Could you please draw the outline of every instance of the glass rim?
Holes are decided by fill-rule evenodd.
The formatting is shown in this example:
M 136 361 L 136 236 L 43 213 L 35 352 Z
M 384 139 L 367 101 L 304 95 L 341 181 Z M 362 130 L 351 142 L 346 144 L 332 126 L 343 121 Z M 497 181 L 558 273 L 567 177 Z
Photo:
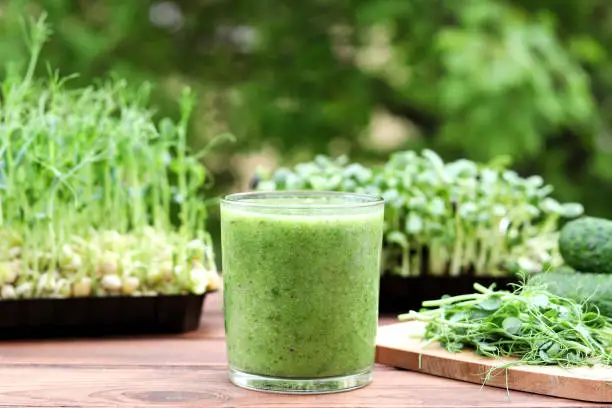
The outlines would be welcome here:
M 381 196 L 371 194 L 321 190 L 273 190 L 269 191 L 255 191 L 235 193 L 227 195 L 221 199 L 222 203 L 241 206 L 243 207 L 297 209 L 346 209 L 375 207 L 384 204 L 384 200 Z M 354 199 L 344 202 L 331 204 L 322 202 L 320 203 L 274 203 L 266 202 L 266 199 L 283 198 L 294 198 L 335 197 L 339 198 L 344 197 Z M 262 200 L 254 201 L 245 201 L 253 198 L 259 198 Z

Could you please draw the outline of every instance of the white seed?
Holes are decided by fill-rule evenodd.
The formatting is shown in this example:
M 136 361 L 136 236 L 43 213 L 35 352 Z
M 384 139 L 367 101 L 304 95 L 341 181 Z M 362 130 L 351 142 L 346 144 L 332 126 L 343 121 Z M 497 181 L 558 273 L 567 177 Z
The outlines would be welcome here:
M 169 247 L 165 245 L 164 245 L 155 250 L 155 254 L 158 260 L 167 260 L 172 259 L 173 254 L 173 250 L 172 247 Z
M 133 276 L 129 276 L 124 278 L 122 288 L 122 293 L 128 295 L 133 294 L 139 286 L 140 282 L 138 278 Z
M 145 226 L 142 231 L 142 234 L 147 237 L 152 238 L 154 238 L 156 234 L 156 233 L 155 229 L 151 226 Z
M 121 279 L 118 275 L 114 274 L 112 275 L 106 275 L 102 278 L 101 283 L 103 288 L 108 291 L 115 292 L 119 291 L 122 287 L 122 283 Z
M 130 257 L 125 257 L 120 260 L 119 265 L 119 271 L 121 271 L 125 273 L 129 273 L 134 270 L 134 266 L 133 262 Z
M 54 291 L 56 284 L 56 279 L 53 273 L 47 272 L 42 274 L 41 275 L 37 283 L 36 288 L 36 294 L 40 294 L 46 291 Z
M 203 268 L 195 268 L 190 270 L 190 279 L 192 286 L 193 292 L 197 294 L 201 294 L 205 292 L 209 284 L 209 275 L 207 270 Z
M 65 279 L 59 279 L 56 284 L 54 290 L 54 297 L 58 297 L 62 298 L 69 297 L 71 293 L 71 289 L 69 281 Z
M 71 246 L 67 245 L 63 245 L 61 251 L 62 253 L 60 258 L 59 263 L 61 269 L 67 271 L 74 271 L 78 269 L 82 265 L 82 261 L 80 255 L 76 254 L 73 250 Z
M 42 251 L 37 251 L 34 256 L 34 258 L 32 261 L 33 266 L 37 261 L 38 264 L 37 267 L 43 270 L 47 268 L 50 263 L 52 259 L 52 255 L 49 253 Z
M 16 260 L 11 263 L 12 265 L 12 269 L 16 272 L 17 276 L 22 270 L 22 262 L 18 260 Z
M 73 251 L 70 245 L 64 244 L 61 249 L 62 253 L 66 258 L 70 258 L 73 254 Z
M 146 281 L 150 284 L 154 284 L 158 283 L 162 280 L 163 276 L 161 269 L 157 267 L 152 266 L 151 268 L 147 270 L 146 275 Z
M 149 268 L 146 264 L 140 261 L 135 261 L 132 266 L 132 267 L 131 271 L 136 273 L 137 275 L 141 276 L 146 273 Z
M 173 263 L 170 261 L 161 262 L 160 271 L 164 280 L 168 281 L 172 280 L 173 276 Z
M 1 290 L 0 293 L 2 299 L 13 299 L 17 297 L 17 294 L 15 288 L 11 285 L 3 285 Z
M 119 242 L 124 238 L 117 231 L 113 230 L 109 230 L 104 232 L 102 236 L 102 240 L 108 243 L 114 243 Z
M 99 273 L 103 275 L 112 275 L 117 273 L 118 269 L 118 264 L 116 260 L 114 259 L 105 258 L 100 264 L 99 269 Z
M 30 297 L 32 293 L 32 283 L 30 282 L 24 282 L 16 287 L 15 290 L 17 297 L 23 298 L 26 297 Z
M 20 236 L 15 232 L 9 232 L 8 242 L 10 246 L 14 247 L 15 246 L 22 246 L 23 242 L 23 240 L 21 236 Z
M 0 284 L 9 284 L 13 283 L 16 279 L 18 274 L 13 262 L 5 262 L 0 264 Z
M 218 290 L 220 286 L 220 277 L 216 270 L 209 270 L 208 273 L 208 285 L 206 289 L 206 290 L 211 291 Z
M 9 249 L 9 258 L 11 259 L 15 259 L 20 257 L 22 252 L 22 247 L 20 246 L 16 246 Z
M 186 248 L 189 250 L 193 251 L 197 251 L 202 250 L 203 246 L 204 248 L 204 243 L 199 239 L 194 239 L 186 244 Z
M 179 276 L 183 273 L 184 269 L 183 265 L 178 264 L 180 265 L 175 265 L 173 269 L 172 276 Z
M 86 297 L 91 295 L 92 289 L 92 282 L 91 278 L 87 277 L 83 277 L 77 282 L 73 283 L 72 290 L 73 296 L 78 297 Z
M 77 271 L 82 265 L 82 260 L 81 256 L 75 253 L 74 253 L 67 264 L 61 265 L 61 269 L 65 271 L 71 271 L 69 272 Z

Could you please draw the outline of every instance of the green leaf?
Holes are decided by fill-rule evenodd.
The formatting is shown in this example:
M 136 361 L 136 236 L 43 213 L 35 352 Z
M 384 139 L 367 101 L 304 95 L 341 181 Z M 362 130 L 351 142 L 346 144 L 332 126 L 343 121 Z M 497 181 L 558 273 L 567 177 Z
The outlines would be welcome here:
M 544 211 L 548 213 L 559 214 L 560 216 L 563 212 L 563 208 L 559 203 L 559 202 L 549 197 L 543 200 L 540 205 L 540 208 Z
M 489 317 L 490 317 L 493 312 L 493 311 L 484 310 L 480 309 L 474 309 L 470 314 L 470 319 L 472 320 L 485 319 Z
M 514 335 L 520 332 L 521 328 L 522 328 L 522 324 L 521 320 L 515 317 L 511 316 L 509 316 L 503 320 L 502 325 L 503 329 L 507 332 Z
M 392 231 L 386 235 L 386 240 L 390 243 L 394 243 L 400 246 L 401 248 L 406 249 L 409 247 L 408 240 L 405 234 L 401 232 L 397 231 Z
M 541 360 L 547 363 L 554 363 L 554 362 L 549 356 L 545 350 L 541 349 L 538 352 L 538 356 L 539 356 Z
M 174 123 L 171 119 L 167 118 L 164 118 L 160 120 L 159 125 L 159 130 L 162 136 L 167 139 L 171 139 L 174 137 L 175 133 L 175 127 Z
M 450 352 L 459 352 L 463 350 L 464 348 L 464 344 L 460 342 L 441 342 L 441 346 Z
M 498 309 L 502 304 L 502 300 L 500 296 L 496 295 L 492 295 L 487 298 L 479 303 L 478 306 L 481 309 L 487 311 L 494 311 Z
M 534 306 L 541 307 L 539 308 L 544 308 L 548 307 L 549 303 L 549 298 L 547 295 L 543 294 L 539 294 L 531 298 L 531 304 Z
M 453 322 L 457 322 L 464 321 L 468 320 L 469 316 L 469 314 L 465 311 L 461 311 L 457 313 L 454 313 L 449 319 L 449 321 Z
M 488 353 L 496 353 L 499 351 L 498 347 L 487 343 L 483 341 L 478 341 L 477 343 L 476 341 L 477 349 L 480 351 L 484 351 Z
M 429 213 L 436 216 L 440 216 L 444 214 L 446 211 L 446 207 L 444 201 L 439 197 L 434 197 L 430 203 L 428 209 L 429 209 Z
M 411 234 L 418 234 L 423 231 L 423 219 L 419 216 L 413 212 L 411 212 L 408 216 L 408 218 L 406 222 L 406 231 Z
M 560 206 L 562 207 L 561 212 L 564 217 L 570 218 L 574 218 L 579 216 L 583 214 L 584 212 L 584 207 L 582 204 L 576 203 L 565 203 Z
M 546 351 L 547 356 L 554 358 L 557 358 L 561 356 L 562 352 L 560 344 L 556 342 L 554 342 Z
M 398 206 L 398 205 L 400 201 L 400 195 L 398 191 L 398 190 L 391 188 L 393 189 L 387 189 L 387 190 L 383 192 L 382 196 L 386 203 L 388 203 L 394 206 Z
M 407 203 L 409 208 L 413 210 L 426 210 L 427 208 L 427 198 L 423 196 L 419 195 L 417 196 L 410 197 Z

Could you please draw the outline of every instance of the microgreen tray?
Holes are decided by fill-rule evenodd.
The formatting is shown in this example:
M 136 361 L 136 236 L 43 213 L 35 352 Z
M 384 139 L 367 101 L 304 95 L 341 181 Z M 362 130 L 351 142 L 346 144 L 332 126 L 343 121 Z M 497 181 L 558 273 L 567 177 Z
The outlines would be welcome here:
M 416 277 L 404 277 L 396 275 L 385 274 L 381 277 L 380 286 L 379 312 L 392 314 L 405 313 L 411 310 L 420 311 L 422 302 L 426 300 L 438 299 L 444 295 L 454 296 L 474 292 L 473 284 L 477 282 L 487 287 L 494 283 L 497 289 L 512 289 L 509 284 L 518 282 L 518 278 L 512 277 L 480 277 L 463 275 L 455 277 L 439 277 L 427 275 Z
M 0 339 L 19 338 L 43 338 L 72 336 L 81 337 L 134 334 L 167 333 L 181 333 L 198 329 L 206 293 L 202 295 L 119 296 L 111 297 L 85 297 L 54 299 L 42 298 L 34 299 L 4 300 L 0 301 Z

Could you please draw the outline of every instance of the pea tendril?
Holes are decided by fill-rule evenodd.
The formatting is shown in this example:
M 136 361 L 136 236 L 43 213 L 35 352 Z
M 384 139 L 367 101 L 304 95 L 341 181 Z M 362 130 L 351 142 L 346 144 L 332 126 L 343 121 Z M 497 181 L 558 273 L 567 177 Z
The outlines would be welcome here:
M 207 212 L 205 200 L 201 196 L 210 175 L 187 147 L 188 120 L 194 108 L 195 96 L 187 89 L 180 98 L 180 121 L 163 118 L 158 124 L 149 106 L 150 86 L 131 87 L 125 80 L 115 78 L 84 87 L 74 86 L 69 80 L 54 73 L 45 78 L 35 77 L 33 73 L 50 32 L 43 16 L 26 27 L 30 61 L 25 74 L 13 69 L 5 78 L 0 89 L 0 299 L 46 297 L 201 293 L 216 286 L 218 278 L 209 235 L 204 229 Z
M 528 284 L 524 280 L 511 291 L 495 290 L 494 285 L 486 288 L 476 283 L 473 288 L 479 293 L 444 298 L 424 302 L 422 311 L 412 311 L 398 316 L 401 321 L 416 320 L 426 322 L 425 339 L 428 344 L 437 342 L 448 351 L 457 352 L 471 348 L 479 355 L 495 358 L 505 357 L 517 359 L 501 366 L 506 367 L 517 364 L 533 365 L 586 366 L 597 364 L 612 365 L 612 319 L 601 314 L 597 309 L 551 293 L 542 286 Z M 492 372 L 486 377 L 491 378 Z

